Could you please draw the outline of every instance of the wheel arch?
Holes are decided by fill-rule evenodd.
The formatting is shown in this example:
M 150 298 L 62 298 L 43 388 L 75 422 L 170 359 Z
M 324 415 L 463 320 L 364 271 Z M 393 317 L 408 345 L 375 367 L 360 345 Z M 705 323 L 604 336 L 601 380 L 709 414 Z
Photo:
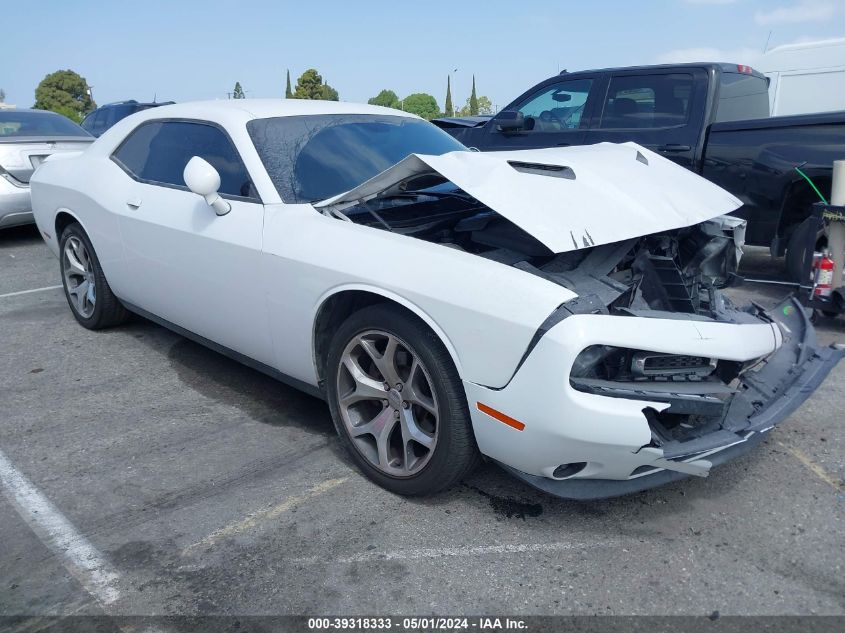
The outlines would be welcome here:
M 789 236 L 811 213 L 813 203 L 820 201 L 817 194 L 804 179 L 793 179 L 786 188 L 781 209 L 781 213 L 776 235 L 785 242 Z M 831 185 L 831 177 L 823 174 L 814 176 L 813 180 L 820 190 L 829 192 Z
M 357 284 L 352 284 L 333 289 L 321 297 L 313 320 L 312 333 L 312 356 L 318 384 L 322 385 L 325 378 L 329 344 L 333 333 L 339 325 L 355 312 L 367 306 L 383 303 L 396 305 L 424 322 L 440 340 L 446 348 L 454 364 L 459 376 L 464 377 L 457 351 L 449 338 L 430 315 L 413 302 L 395 293 L 379 288 Z
M 75 213 L 66 208 L 62 207 L 57 210 L 54 220 L 55 239 L 58 245 L 61 240 L 61 236 L 66 227 L 74 222 L 78 223 L 89 237 L 90 240 L 90 235 L 81 221 Z

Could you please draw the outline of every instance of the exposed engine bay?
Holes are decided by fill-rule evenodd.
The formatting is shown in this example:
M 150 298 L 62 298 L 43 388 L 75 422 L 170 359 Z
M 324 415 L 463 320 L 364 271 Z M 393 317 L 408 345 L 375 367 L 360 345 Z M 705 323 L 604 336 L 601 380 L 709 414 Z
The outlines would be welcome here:
M 342 215 L 349 220 L 425 240 L 470 253 L 534 274 L 576 292 L 580 296 L 566 305 L 572 313 L 637 313 L 656 310 L 714 317 L 723 312 L 724 305 L 717 289 L 727 284 L 737 267 L 744 235 L 744 222 L 729 216 L 721 216 L 694 226 L 599 246 L 579 245 L 573 235 L 572 240 L 579 249 L 556 254 L 520 227 L 461 191 L 440 186 L 375 197 L 346 208 Z

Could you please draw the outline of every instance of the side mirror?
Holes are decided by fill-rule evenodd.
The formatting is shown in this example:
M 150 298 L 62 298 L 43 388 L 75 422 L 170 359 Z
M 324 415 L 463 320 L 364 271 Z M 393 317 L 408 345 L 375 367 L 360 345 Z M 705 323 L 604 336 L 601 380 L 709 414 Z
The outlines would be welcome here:
M 504 132 L 514 132 L 522 130 L 524 127 L 524 116 L 522 112 L 516 111 L 502 111 L 493 118 L 493 122 L 498 130 Z
M 225 200 L 221 198 L 218 192 L 221 182 L 219 174 L 213 166 L 199 156 L 194 156 L 188 162 L 183 173 L 184 180 L 190 191 L 203 197 L 208 205 L 212 207 L 218 216 L 227 215 L 231 210 L 231 205 Z

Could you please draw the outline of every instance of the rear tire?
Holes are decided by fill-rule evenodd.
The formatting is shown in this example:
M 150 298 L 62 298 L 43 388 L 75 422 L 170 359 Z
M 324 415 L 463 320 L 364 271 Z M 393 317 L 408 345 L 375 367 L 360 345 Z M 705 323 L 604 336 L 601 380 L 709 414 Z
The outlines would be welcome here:
M 91 330 L 97 330 L 121 324 L 127 320 L 129 313 L 113 293 L 110 288 L 93 247 L 86 233 L 78 223 L 74 222 L 65 227 L 60 240 L 60 268 L 66 299 L 76 320 L 84 327 Z
M 809 233 L 815 229 L 815 218 L 810 217 L 801 222 L 794 230 L 789 238 L 787 246 L 785 261 L 787 276 L 790 281 L 807 285 L 810 279 L 803 279 L 803 266 Z M 820 245 L 817 237 L 816 243 L 816 248 Z M 823 237 L 820 233 L 819 237 Z
M 378 485 L 397 494 L 413 496 L 433 494 L 454 485 L 467 475 L 480 460 L 463 386 L 450 355 L 441 341 L 422 321 L 397 306 L 379 304 L 364 308 L 350 316 L 335 333 L 329 349 L 326 376 L 328 402 L 336 429 L 345 447 L 363 473 Z

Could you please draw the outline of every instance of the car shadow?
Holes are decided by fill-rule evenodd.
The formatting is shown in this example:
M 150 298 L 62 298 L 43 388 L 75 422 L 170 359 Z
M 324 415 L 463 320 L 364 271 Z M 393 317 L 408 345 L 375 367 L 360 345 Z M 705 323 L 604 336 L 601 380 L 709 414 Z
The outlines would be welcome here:
M 26 225 L 0 229 L 0 249 L 8 247 L 17 247 L 35 243 L 41 242 L 41 237 L 35 224 L 30 224 Z
M 137 339 L 144 340 L 152 347 L 165 353 L 170 364 L 180 381 L 191 389 L 212 400 L 239 409 L 252 420 L 275 427 L 295 427 L 312 434 L 327 436 L 335 435 L 327 405 L 323 401 L 284 384 L 264 374 L 190 340 L 179 336 L 141 317 L 133 316 L 133 322 L 124 329 Z

